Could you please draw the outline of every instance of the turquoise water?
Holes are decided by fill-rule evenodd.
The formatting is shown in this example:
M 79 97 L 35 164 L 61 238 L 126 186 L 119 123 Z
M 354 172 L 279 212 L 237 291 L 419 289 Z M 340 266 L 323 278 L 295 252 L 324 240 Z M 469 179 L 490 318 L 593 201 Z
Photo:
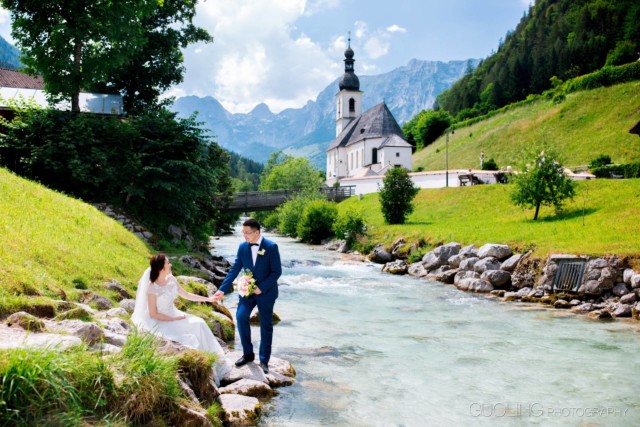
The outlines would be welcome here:
M 279 244 L 284 266 L 275 312 L 283 319 L 274 329 L 273 355 L 291 361 L 297 372 L 296 385 L 279 389 L 280 394 L 263 406 L 262 426 L 420 426 L 495 425 L 640 426 L 640 382 L 637 377 L 640 367 L 640 327 L 630 322 L 596 322 L 561 311 L 545 309 L 539 306 L 510 303 L 459 291 L 450 285 L 381 273 L 379 265 L 346 260 L 343 255 L 299 243 L 289 238 L 266 235 Z M 237 234 L 214 241 L 214 252 L 233 261 L 241 237 Z M 260 332 L 254 328 L 253 337 L 256 345 Z

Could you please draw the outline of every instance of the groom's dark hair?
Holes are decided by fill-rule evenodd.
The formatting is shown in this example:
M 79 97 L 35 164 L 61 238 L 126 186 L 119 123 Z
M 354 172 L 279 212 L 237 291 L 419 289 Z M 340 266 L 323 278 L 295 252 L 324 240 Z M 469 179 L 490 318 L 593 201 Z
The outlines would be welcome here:
M 243 226 L 247 226 L 255 230 L 256 230 L 260 231 L 261 227 L 261 225 L 257 220 L 253 218 L 249 218 L 243 222 Z

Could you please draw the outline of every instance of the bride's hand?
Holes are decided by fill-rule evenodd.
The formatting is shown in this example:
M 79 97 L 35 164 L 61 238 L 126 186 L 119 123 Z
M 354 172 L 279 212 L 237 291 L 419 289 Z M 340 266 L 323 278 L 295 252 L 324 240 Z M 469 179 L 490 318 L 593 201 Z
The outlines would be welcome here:
M 186 319 L 186 315 L 182 315 L 177 317 L 173 320 L 182 320 Z

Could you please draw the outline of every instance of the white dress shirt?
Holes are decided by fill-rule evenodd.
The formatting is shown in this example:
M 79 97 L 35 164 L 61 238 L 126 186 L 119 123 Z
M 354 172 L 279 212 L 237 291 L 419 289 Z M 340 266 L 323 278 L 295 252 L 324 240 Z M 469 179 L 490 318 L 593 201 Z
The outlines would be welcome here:
M 258 246 L 253 245 L 249 247 L 251 248 L 252 258 L 254 266 L 255 266 L 257 258 L 257 254 L 263 238 L 264 237 L 260 236 L 257 242 L 256 242 Z

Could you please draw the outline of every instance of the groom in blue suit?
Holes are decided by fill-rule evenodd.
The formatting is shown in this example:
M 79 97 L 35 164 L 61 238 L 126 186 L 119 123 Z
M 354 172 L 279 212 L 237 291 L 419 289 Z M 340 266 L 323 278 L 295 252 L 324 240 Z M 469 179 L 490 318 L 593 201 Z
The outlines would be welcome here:
M 232 284 L 240 272 L 246 269 L 251 271 L 256 282 L 256 288 L 253 294 L 246 297 L 240 296 L 236 316 L 237 324 L 243 350 L 243 356 L 235 362 L 236 366 L 241 366 L 254 360 L 255 357 L 251 337 L 251 332 L 249 320 L 252 310 L 257 305 L 259 313 L 261 340 L 259 350 L 260 365 L 264 373 L 268 373 L 268 364 L 271 353 L 273 329 L 272 315 L 275 302 L 278 296 L 278 286 L 277 281 L 282 272 L 280 256 L 277 244 L 261 236 L 260 230 L 261 226 L 257 220 L 250 218 L 243 223 L 243 233 L 245 241 L 239 246 L 235 262 L 214 296 L 216 301 L 220 300 L 224 294 L 232 292 Z

